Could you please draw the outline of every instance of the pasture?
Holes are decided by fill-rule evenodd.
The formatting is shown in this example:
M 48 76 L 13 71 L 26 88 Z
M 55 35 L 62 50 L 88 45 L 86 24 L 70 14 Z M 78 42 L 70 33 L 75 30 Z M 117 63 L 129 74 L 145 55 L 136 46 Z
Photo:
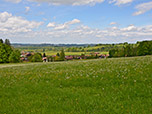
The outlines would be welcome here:
M 131 114 L 137 113 L 144 114 L 148 114 L 152 113 L 152 56 L 145 56 L 143 57 L 117 58 L 75 61 L 64 62 L 46 63 L 6 64 L 1 64 L 0 67 L 0 114 L 102 114 L 106 113 Z
M 91 55 L 89 54 L 94 52 L 65 52 L 65 54 L 66 56 L 71 55 L 82 55 L 80 54 Z M 54 51 L 49 51 L 47 52 L 46 50 L 46 53 L 45 51 L 46 55 L 57 55 L 55 54 L 60 53 L 60 51 L 52 52 Z M 98 52 L 101 54 L 108 54 L 110 52 Z M 45 52 L 41 52 L 42 55 L 43 53 Z

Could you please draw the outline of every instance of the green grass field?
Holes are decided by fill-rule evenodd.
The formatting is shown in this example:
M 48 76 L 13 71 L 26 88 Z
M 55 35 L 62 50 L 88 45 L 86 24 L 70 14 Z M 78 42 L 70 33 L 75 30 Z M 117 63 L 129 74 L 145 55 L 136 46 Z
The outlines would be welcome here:
M 46 63 L 39 63 L 17 64 L 4 64 L 0 65 L 0 114 L 107 114 L 111 113 L 124 114 L 152 114 L 152 56 L 146 56 L 144 57 L 118 58 L 106 59 L 91 60 L 73 61 L 66 62 Z

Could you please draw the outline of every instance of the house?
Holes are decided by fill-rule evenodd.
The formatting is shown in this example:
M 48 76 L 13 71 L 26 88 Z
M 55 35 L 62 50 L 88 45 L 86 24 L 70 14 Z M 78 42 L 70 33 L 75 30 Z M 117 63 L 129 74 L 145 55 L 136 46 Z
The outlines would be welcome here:
M 99 58 L 105 58 L 106 55 L 105 54 L 101 54 L 100 56 L 99 54 Z
M 68 60 L 73 60 L 73 56 L 65 56 L 65 59 Z
M 98 52 L 94 52 L 90 53 L 90 55 L 97 55 L 101 53 Z
M 106 57 L 109 57 L 111 55 L 107 54 L 106 53 Z
M 93 53 L 96 55 L 101 54 L 98 52 Z
M 48 58 L 46 57 L 44 57 L 42 58 L 43 62 L 48 62 Z
M 34 55 L 34 52 L 26 52 L 22 51 L 21 53 L 21 57 L 20 55 L 22 61 L 28 61 L 28 58 L 33 55 Z
M 103 54 L 99 55 L 99 58 L 108 58 L 109 56 L 109 54 Z

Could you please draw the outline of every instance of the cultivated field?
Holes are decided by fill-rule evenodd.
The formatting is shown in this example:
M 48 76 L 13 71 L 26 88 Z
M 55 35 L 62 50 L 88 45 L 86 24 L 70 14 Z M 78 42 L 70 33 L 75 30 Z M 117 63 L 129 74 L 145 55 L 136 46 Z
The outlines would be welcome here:
M 126 114 L 152 114 L 152 56 L 146 56 L 144 57 L 140 57 L 105 59 L 92 60 L 74 61 L 67 62 L 45 63 L 38 63 L 20 64 L 0 65 L 0 114 L 65 114 L 107 114 L 111 113 Z

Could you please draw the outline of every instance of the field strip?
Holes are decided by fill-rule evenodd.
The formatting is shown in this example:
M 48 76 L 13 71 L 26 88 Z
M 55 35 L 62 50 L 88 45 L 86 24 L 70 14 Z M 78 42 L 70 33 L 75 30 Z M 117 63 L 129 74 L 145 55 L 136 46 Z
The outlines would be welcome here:
M 59 62 L 55 62 L 41 63 L 43 62 L 39 63 L 27 63 L 23 64 L 25 63 L 21 64 L 17 64 L 19 63 L 13 64 L 0 64 L 0 68 L 6 68 L 13 67 L 26 66 L 36 65 L 49 64 L 59 64 L 57 63 L 63 64 L 61 63 L 65 64 L 64 63 L 79 62 L 85 62 L 92 61 L 92 60 L 84 60 L 82 61 L 65 61 Z M 93 60 L 93 62 L 94 61 L 96 60 Z
M 85 62 L 97 61 L 101 61 L 102 60 L 103 61 L 107 59 L 90 59 L 91 60 L 85 60 L 73 61 L 69 61 L 55 62 L 49 62 L 45 63 L 41 62 L 35 63 L 24 63 L 26 64 L 22 63 L 10 64 L 0 64 L 0 69 L 3 68 L 17 67 L 21 66 L 25 66 L 38 65 L 51 64 L 59 64 L 57 63 L 62 64 L 74 62 L 81 63 L 82 62 L 86 63 Z M 110 59 L 107 60 L 110 60 L 114 58 L 112 58 Z M 115 59 L 116 59 L 116 58 L 115 57 Z M 119 58 L 118 57 L 118 59 L 119 59 Z
M 98 61 L 105 61 L 109 60 L 107 61 L 116 60 L 120 60 L 118 59 L 122 60 L 120 59 L 128 60 L 132 60 L 132 57 L 126 57 L 128 58 L 122 57 L 120 58 L 115 58 L 101 59 L 96 59 L 84 60 L 72 61 L 68 61 L 56 62 L 49 62 L 45 63 L 41 62 L 35 63 L 23 63 L 9 64 L 0 64 L 0 68 L 16 67 L 23 66 L 39 65 L 52 64 L 62 64 L 69 63 L 70 64 L 72 62 L 73 63 L 74 62 L 78 63 L 82 62 L 86 63 L 84 62 L 90 62 L 95 61 L 93 62 Z M 134 59 L 141 58 L 142 56 L 140 57 L 134 57 Z M 143 56 L 145 57 L 150 58 L 148 57 L 152 57 L 152 56 Z
M 0 65 L 0 68 L 4 68 L 13 67 L 26 66 L 36 65 L 41 64 L 45 64 L 43 63 L 30 63 L 28 64 L 8 64 Z

